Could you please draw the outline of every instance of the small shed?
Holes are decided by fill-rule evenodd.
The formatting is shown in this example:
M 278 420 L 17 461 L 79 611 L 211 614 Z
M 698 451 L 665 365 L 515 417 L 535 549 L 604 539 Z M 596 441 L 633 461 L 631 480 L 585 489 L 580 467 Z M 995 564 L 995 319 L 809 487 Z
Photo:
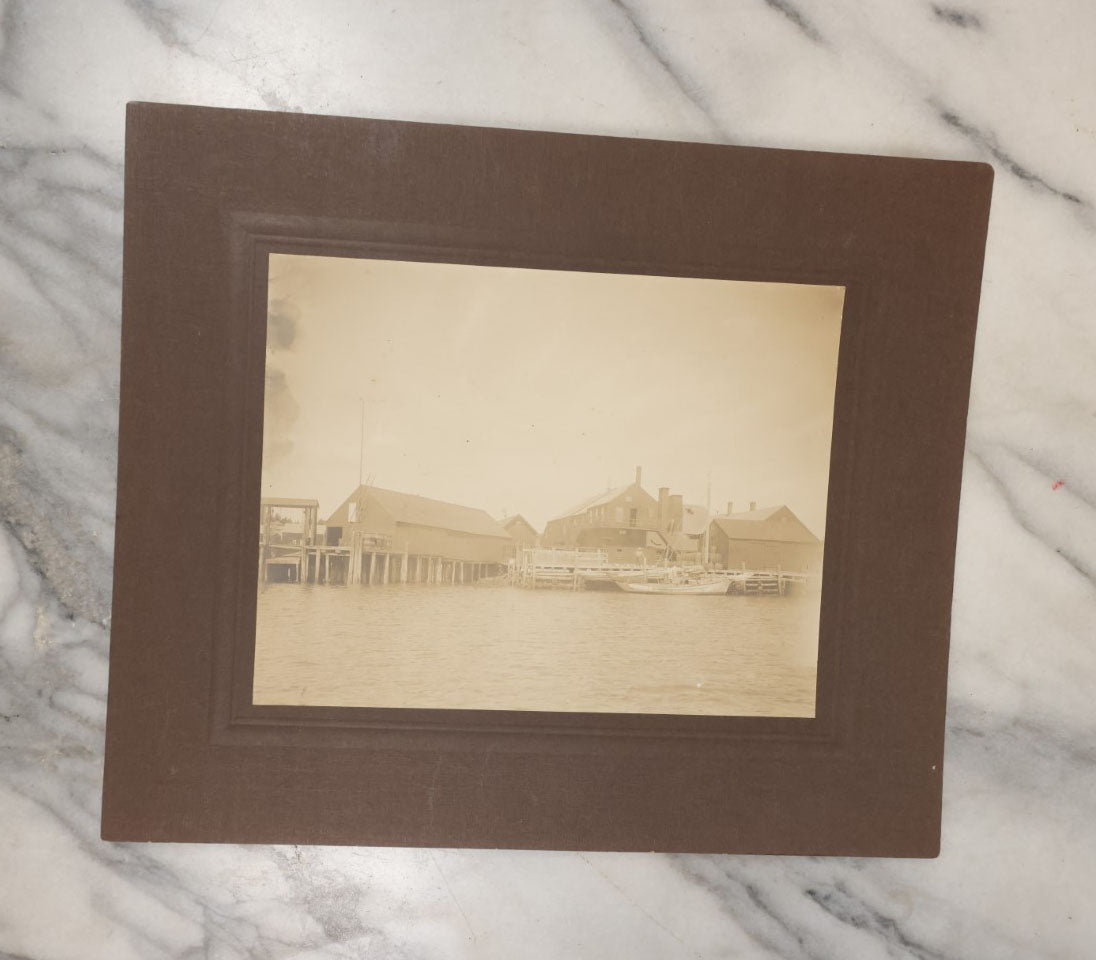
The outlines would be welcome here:
M 533 548 L 539 545 L 540 534 L 520 513 L 502 518 L 501 525 L 510 536 L 513 542 L 515 553 L 524 548 Z

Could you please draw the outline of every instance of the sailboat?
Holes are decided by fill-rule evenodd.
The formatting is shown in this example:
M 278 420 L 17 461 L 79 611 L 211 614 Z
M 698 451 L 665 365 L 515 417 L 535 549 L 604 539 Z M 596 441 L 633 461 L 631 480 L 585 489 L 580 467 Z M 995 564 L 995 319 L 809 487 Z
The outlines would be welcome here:
M 727 593 L 730 581 L 726 579 L 721 578 L 710 580 L 704 580 L 692 582 L 639 582 L 623 580 L 613 581 L 624 591 L 633 593 L 654 594 L 709 595 L 722 595 Z

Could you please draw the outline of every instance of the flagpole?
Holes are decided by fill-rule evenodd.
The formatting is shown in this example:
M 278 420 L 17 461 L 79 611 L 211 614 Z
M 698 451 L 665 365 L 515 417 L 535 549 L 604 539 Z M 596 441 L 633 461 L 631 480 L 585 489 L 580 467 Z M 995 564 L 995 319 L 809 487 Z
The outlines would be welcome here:
M 360 455 L 359 456 L 359 488 L 362 484 L 363 480 L 364 450 L 364 417 L 365 407 L 364 398 L 360 398 L 361 406 L 361 418 L 359 434 Z

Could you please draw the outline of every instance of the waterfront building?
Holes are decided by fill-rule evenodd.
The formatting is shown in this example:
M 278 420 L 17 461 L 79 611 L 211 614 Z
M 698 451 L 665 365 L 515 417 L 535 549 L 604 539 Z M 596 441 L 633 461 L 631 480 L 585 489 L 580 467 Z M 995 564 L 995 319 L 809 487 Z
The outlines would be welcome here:
M 569 549 L 595 550 L 604 551 L 612 562 L 633 563 L 639 561 L 656 562 L 676 553 L 672 546 L 675 540 L 685 553 L 694 553 L 692 545 L 684 541 L 685 510 L 682 495 L 671 495 L 668 487 L 660 487 L 657 500 L 642 487 L 642 467 L 637 467 L 634 482 L 625 486 L 612 488 L 588 498 L 549 522 L 541 539 L 541 546 Z
M 349 551 L 345 582 L 468 582 L 496 572 L 511 557 L 514 543 L 508 532 L 484 510 L 362 484 L 326 520 L 326 545 Z
M 710 525 L 710 560 L 713 566 L 724 569 L 780 570 L 813 574 L 821 571 L 823 544 L 786 505 L 778 505 L 759 509 L 752 502 L 748 511 L 727 514 L 713 518 Z
M 534 527 L 520 514 L 515 514 L 503 518 L 500 522 L 502 527 L 507 531 L 513 542 L 513 551 L 518 554 L 522 548 L 532 548 L 538 546 L 540 541 L 540 535 Z

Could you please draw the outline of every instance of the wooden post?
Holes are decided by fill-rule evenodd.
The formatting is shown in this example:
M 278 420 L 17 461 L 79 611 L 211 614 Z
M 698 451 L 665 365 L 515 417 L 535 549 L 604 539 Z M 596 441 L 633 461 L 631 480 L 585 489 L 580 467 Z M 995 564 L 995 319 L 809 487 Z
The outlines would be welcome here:
M 384 565 L 383 570 L 383 584 L 389 584 L 390 580 L 391 553 L 387 552 L 383 556 Z
M 405 584 L 408 582 L 409 546 L 405 540 L 405 546 L 401 563 L 400 574 L 401 583 Z
M 370 554 L 369 571 L 369 577 L 368 581 L 369 585 L 373 585 L 375 582 L 376 572 L 377 554 L 375 550 Z

